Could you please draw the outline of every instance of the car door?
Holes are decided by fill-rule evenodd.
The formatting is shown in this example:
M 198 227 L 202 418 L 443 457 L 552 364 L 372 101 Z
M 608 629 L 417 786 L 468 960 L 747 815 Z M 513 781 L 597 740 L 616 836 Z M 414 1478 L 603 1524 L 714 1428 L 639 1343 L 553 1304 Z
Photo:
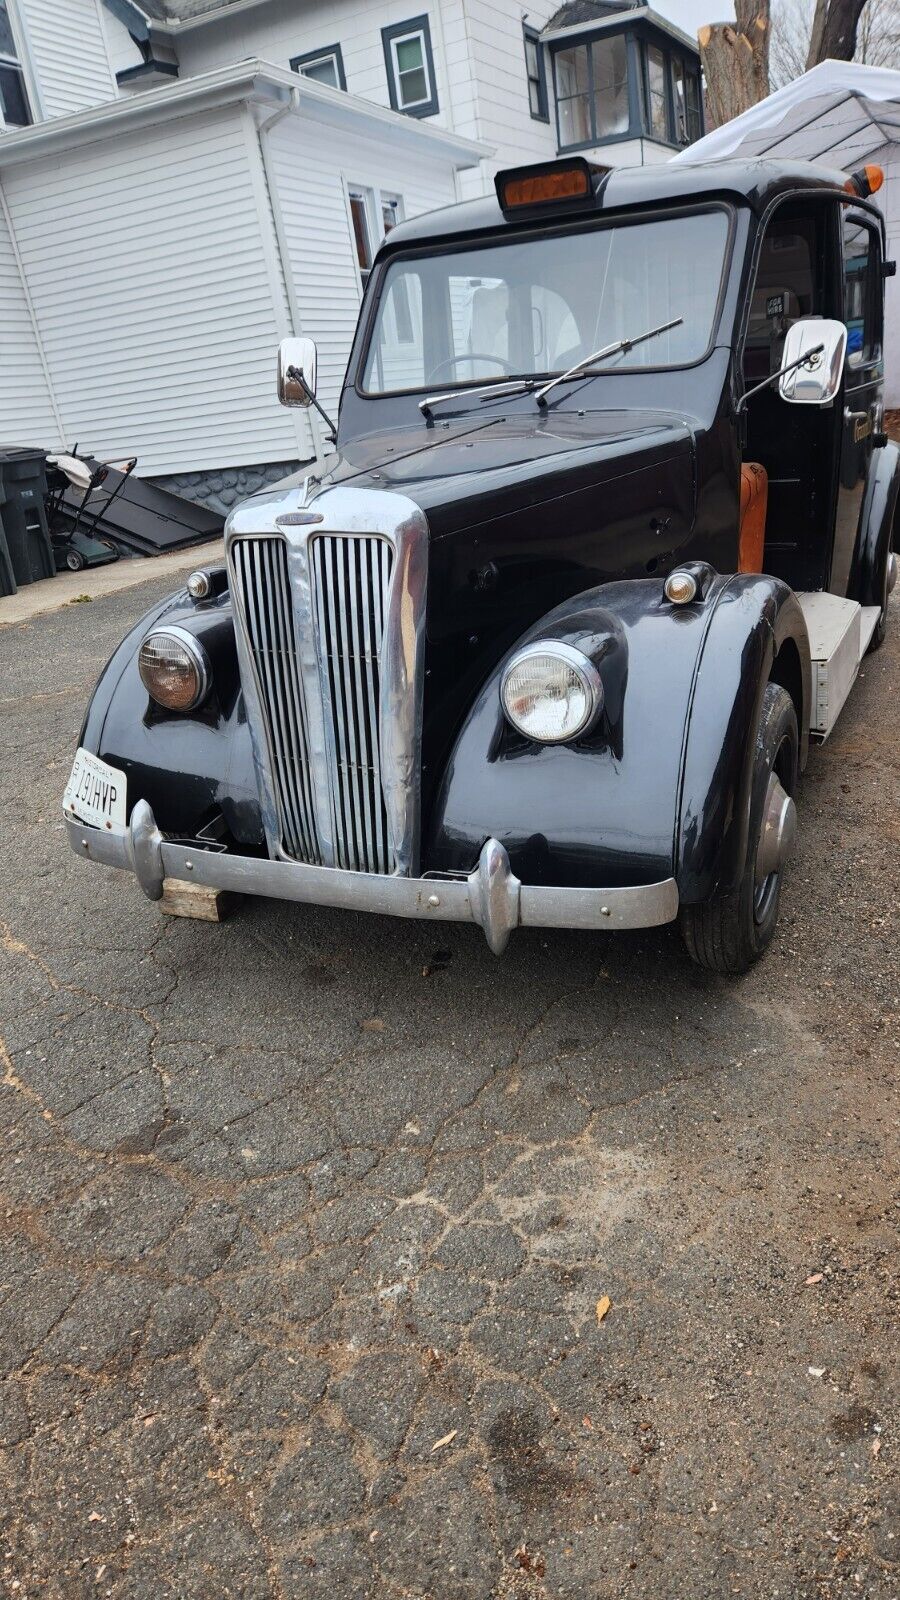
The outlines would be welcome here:
M 843 278 L 843 317 L 848 329 L 836 518 L 829 591 L 844 596 L 847 592 L 866 478 L 873 455 L 873 438 L 881 425 L 883 374 L 882 344 L 883 334 L 881 239 L 875 220 L 846 206 L 842 214 Z

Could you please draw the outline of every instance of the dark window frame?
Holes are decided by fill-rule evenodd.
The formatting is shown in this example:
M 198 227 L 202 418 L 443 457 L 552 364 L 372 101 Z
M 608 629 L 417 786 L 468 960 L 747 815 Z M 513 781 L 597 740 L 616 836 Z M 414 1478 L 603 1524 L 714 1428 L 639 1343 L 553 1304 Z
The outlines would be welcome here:
M 0 52 L 0 66 L 14 77 L 21 100 L 21 105 L 24 112 L 24 120 L 9 121 L 2 107 L 2 91 L 0 91 L 0 129 L 17 131 L 34 125 L 34 112 L 28 80 L 21 57 L 18 51 L 12 13 L 4 4 L 4 13 L 6 17 L 13 50 Z
M 523 21 L 523 50 L 525 61 L 529 108 L 531 119 L 546 123 L 550 123 L 550 114 L 545 52 L 539 30 Z M 527 47 L 530 43 L 535 47 L 538 71 L 537 79 L 533 77 L 529 69 Z M 531 83 L 536 83 L 540 110 L 534 111 L 531 106 Z
M 430 19 L 426 13 L 403 22 L 389 25 L 381 29 L 382 42 L 391 108 L 401 114 L 422 118 L 432 116 L 440 111 L 430 29 Z M 423 41 L 423 56 L 431 91 L 429 99 L 412 106 L 404 106 L 400 103 L 392 46 L 394 41 L 420 33 Z
M 556 117 L 557 152 L 563 154 L 636 139 L 648 139 L 677 151 L 687 147 L 677 136 L 674 82 L 674 64 L 677 59 L 683 66 L 685 75 L 696 79 L 700 138 L 705 130 L 700 59 L 667 34 L 645 24 L 626 21 L 616 28 L 588 29 L 571 38 L 551 42 L 550 48 Z M 615 37 L 625 37 L 629 127 L 623 133 L 597 136 L 590 46 Z M 557 55 L 576 48 L 585 48 L 588 52 L 590 108 L 593 136 L 581 142 L 564 143 L 561 137 L 556 62 Z M 648 47 L 655 44 L 663 56 L 667 136 L 663 141 L 651 130 L 650 118 Z
M 334 59 L 336 65 L 339 90 L 347 92 L 347 85 L 341 47 L 340 43 L 336 43 L 292 57 L 289 64 L 291 70 L 296 72 L 300 75 L 305 75 L 302 69 L 306 66 L 311 65 L 330 57 Z M 314 79 L 310 81 L 320 81 Z

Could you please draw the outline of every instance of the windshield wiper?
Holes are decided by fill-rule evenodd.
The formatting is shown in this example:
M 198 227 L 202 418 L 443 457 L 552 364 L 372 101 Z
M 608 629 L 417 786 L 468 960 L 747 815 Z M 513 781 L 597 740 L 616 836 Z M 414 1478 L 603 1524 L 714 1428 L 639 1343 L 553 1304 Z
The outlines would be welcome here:
M 625 337 L 585 357 L 566 371 L 557 375 L 539 389 L 535 396 L 536 404 L 543 409 L 547 405 L 546 396 L 555 387 L 572 378 L 582 375 L 593 375 L 588 371 L 594 363 L 616 354 L 630 351 L 633 347 L 659 335 L 683 323 L 684 318 L 680 316 L 674 319 L 631 338 Z
M 474 396 L 488 397 L 495 394 L 510 393 L 524 393 L 529 392 L 536 387 L 536 380 L 512 379 L 499 383 L 472 388 L 460 388 L 450 391 L 425 397 L 419 404 L 420 411 L 426 419 L 431 417 L 434 406 L 457 397 Z

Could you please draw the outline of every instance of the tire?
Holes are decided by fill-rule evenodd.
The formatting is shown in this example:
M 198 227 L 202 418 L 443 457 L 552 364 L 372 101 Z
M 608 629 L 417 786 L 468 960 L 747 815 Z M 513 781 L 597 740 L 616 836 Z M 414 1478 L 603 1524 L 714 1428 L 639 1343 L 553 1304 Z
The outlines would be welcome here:
M 878 621 L 867 648 L 867 653 L 871 653 L 879 649 L 884 643 L 887 631 L 888 611 L 890 593 L 889 580 L 891 558 L 892 560 L 890 543 L 885 551 L 881 590 L 881 609 Z
M 777 922 L 784 863 L 758 881 L 757 859 L 772 783 L 775 778 L 789 797 L 795 794 L 799 769 L 799 743 L 797 719 L 792 699 L 785 689 L 770 682 L 764 691 L 756 740 L 755 768 L 752 785 L 747 853 L 740 883 L 735 890 L 714 895 L 704 902 L 683 906 L 680 917 L 681 930 L 689 955 L 699 965 L 716 973 L 739 974 L 747 971 L 770 944 Z M 788 847 L 793 830 L 793 801 L 789 803 L 785 829 Z
M 71 571 L 76 572 L 82 570 L 85 566 L 85 561 L 83 556 L 76 550 L 72 549 L 67 552 L 65 559 L 67 568 Z

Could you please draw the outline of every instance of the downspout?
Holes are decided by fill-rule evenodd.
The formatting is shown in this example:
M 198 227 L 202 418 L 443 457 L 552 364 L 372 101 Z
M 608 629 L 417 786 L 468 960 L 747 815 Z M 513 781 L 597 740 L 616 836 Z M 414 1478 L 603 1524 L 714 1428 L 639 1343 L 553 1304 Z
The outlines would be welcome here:
M 65 449 L 67 441 L 63 422 L 56 400 L 54 388 L 34 306 L 27 281 L 10 210 L 0 177 L 0 209 L 10 240 L 17 271 L 47 389 L 50 405 L 58 432 L 59 448 Z
M 287 297 L 292 332 L 296 337 L 302 333 L 302 321 L 290 264 L 289 248 L 277 195 L 277 188 L 267 136 L 286 116 L 299 110 L 301 90 L 297 87 L 291 89 L 290 102 L 277 110 L 257 127 L 258 140 L 268 196 L 273 220 L 281 269 Z M 308 409 L 309 423 L 313 441 L 317 466 L 321 472 L 325 467 L 325 454 L 318 415 L 311 405 Z

